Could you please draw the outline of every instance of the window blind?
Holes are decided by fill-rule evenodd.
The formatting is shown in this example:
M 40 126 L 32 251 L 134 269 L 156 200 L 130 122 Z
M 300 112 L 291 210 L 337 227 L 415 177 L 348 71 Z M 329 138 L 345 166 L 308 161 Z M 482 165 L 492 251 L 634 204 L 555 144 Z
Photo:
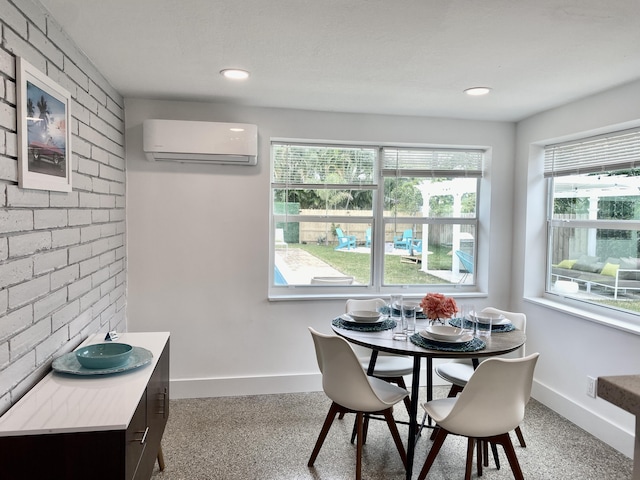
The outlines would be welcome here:
M 560 144 L 545 146 L 544 177 L 571 175 L 585 173 L 592 173 L 631 168 L 635 168 L 640 165 L 640 129 L 632 129 Z
M 484 150 L 438 149 L 398 148 L 384 148 L 383 150 L 383 160 L 382 171 L 384 176 L 413 177 L 481 177 L 483 173 Z
M 284 143 L 272 142 L 272 156 L 274 163 L 272 171 L 272 187 L 303 188 L 376 188 L 375 164 L 377 153 L 377 149 L 373 147 L 357 147 Z

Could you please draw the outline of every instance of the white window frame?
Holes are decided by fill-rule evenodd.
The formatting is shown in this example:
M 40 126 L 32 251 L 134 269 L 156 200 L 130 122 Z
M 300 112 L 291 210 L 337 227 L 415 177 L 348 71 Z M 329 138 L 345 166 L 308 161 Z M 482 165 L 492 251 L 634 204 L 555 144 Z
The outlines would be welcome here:
M 478 280 L 471 285 L 449 284 L 421 285 L 383 285 L 384 243 L 384 224 L 396 221 L 400 223 L 405 220 L 418 224 L 451 224 L 456 225 L 467 224 L 475 226 L 476 237 L 480 231 L 480 204 L 488 210 L 489 197 L 481 198 L 481 181 L 486 157 L 490 149 L 486 147 L 446 147 L 435 145 L 396 145 L 378 144 L 373 146 L 379 151 L 376 161 L 373 191 L 373 208 L 372 217 L 334 216 L 311 216 L 297 217 L 290 215 L 275 215 L 273 211 L 274 201 L 274 191 L 277 187 L 273 183 L 273 160 L 271 164 L 270 181 L 269 278 L 269 300 L 278 300 L 313 298 L 343 298 L 366 297 L 374 295 L 387 295 L 400 292 L 408 296 L 423 297 L 428 291 L 435 291 L 447 294 L 472 294 L 478 292 Z M 477 171 L 470 175 L 477 178 L 475 218 L 451 218 L 405 217 L 393 219 L 384 216 L 384 203 L 380 192 L 384 193 L 384 181 L 382 156 L 384 150 L 389 148 L 435 150 L 447 151 L 480 152 L 482 157 Z M 294 221 L 298 220 L 343 223 L 370 223 L 375 236 L 372 250 L 371 285 L 341 285 L 337 286 L 295 285 L 274 286 L 275 246 L 275 224 L 287 220 Z M 278 138 L 272 138 L 271 145 L 287 143 L 313 146 L 358 147 L 369 148 L 373 145 L 369 143 L 305 141 Z M 412 176 L 432 177 L 445 176 L 462 177 L 469 176 L 459 172 L 453 175 L 446 169 L 430 169 L 428 174 L 423 170 L 398 170 L 398 176 Z M 479 250 L 477 238 L 474 243 L 474 279 L 479 278 L 478 265 L 478 255 L 486 253 L 486 249 Z M 336 187 L 344 188 L 344 184 Z
M 579 219 L 557 220 L 553 218 L 554 194 L 554 178 L 566 175 L 616 171 L 619 170 L 640 168 L 640 127 L 618 131 L 614 131 L 600 135 L 581 138 L 560 143 L 544 145 L 544 175 L 547 180 L 547 244 L 545 259 L 544 297 L 563 304 L 577 312 L 585 312 L 584 318 L 626 329 L 625 321 L 636 326 L 635 331 L 640 324 L 640 313 L 634 312 L 580 299 L 552 288 L 552 263 L 551 228 L 560 226 L 565 227 L 628 230 L 630 226 L 637 226 L 639 222 L 626 220 Z M 624 320 L 621 322 L 609 317 L 612 313 Z

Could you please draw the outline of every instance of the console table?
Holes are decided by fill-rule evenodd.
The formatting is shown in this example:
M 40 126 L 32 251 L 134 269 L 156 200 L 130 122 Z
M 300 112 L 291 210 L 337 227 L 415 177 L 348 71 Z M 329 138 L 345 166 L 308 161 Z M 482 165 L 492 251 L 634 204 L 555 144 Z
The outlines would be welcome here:
M 15 480 L 49 478 L 108 480 L 149 480 L 157 457 L 163 469 L 160 444 L 169 413 L 169 332 L 150 333 L 122 333 L 118 341 L 147 349 L 153 353 L 152 362 L 139 368 L 115 374 L 82 376 L 51 372 L 5 413 L 0 419 L 0 462 L 3 480 Z M 97 334 L 86 340 L 82 345 L 104 342 L 104 334 Z
M 619 376 L 609 376 L 599 377 L 597 383 L 597 395 L 607 401 L 615 405 L 636 416 L 636 425 L 634 445 L 634 455 L 633 480 L 640 480 L 640 375 L 623 375 Z

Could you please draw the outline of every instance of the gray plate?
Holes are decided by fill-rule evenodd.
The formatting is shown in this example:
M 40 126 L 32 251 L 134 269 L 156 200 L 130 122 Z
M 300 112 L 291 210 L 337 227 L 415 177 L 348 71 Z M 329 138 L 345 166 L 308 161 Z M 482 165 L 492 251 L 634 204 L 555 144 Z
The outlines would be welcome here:
M 127 361 L 123 364 L 115 367 L 102 369 L 91 369 L 83 367 L 76 358 L 75 352 L 70 352 L 55 359 L 52 364 L 53 370 L 57 372 L 83 376 L 102 375 L 124 372 L 130 370 L 138 368 L 151 362 L 153 356 L 150 351 L 141 347 L 134 346 L 130 356 Z

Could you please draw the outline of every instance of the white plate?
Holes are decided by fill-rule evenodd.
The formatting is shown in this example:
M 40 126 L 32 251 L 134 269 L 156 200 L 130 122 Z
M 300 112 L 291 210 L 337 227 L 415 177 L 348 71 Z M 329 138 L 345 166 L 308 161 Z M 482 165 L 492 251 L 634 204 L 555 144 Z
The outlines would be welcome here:
M 422 312 L 423 310 L 421 306 L 420 307 L 420 302 L 407 301 L 403 301 L 403 306 L 414 306 L 415 308 L 416 313 Z
M 343 314 L 339 317 L 344 321 L 350 323 L 358 324 L 373 323 L 378 323 L 384 321 L 386 317 L 382 315 L 379 316 L 379 318 L 364 322 L 360 320 L 356 320 L 349 315 L 347 314 Z
M 487 324 L 491 321 L 492 325 L 506 325 L 511 323 L 509 319 L 505 318 L 502 314 L 477 312 L 471 312 L 469 315 L 470 320 L 477 323 Z
M 419 332 L 420 336 L 428 340 L 446 343 L 465 343 L 474 339 L 473 334 L 469 333 L 461 336 L 454 340 L 450 339 L 447 340 L 439 339 L 433 337 L 426 331 L 424 330 Z
M 347 315 L 352 318 L 356 322 L 369 323 L 373 323 L 378 321 L 381 317 L 380 313 L 376 311 L 357 310 L 355 311 L 350 311 Z
M 446 340 L 454 341 L 458 339 L 465 334 L 462 329 L 451 326 L 445 325 L 428 325 L 425 330 L 432 338 L 439 340 L 448 341 Z

